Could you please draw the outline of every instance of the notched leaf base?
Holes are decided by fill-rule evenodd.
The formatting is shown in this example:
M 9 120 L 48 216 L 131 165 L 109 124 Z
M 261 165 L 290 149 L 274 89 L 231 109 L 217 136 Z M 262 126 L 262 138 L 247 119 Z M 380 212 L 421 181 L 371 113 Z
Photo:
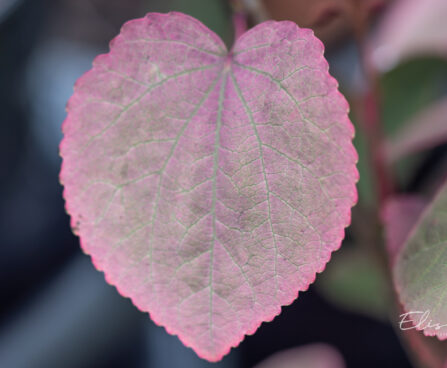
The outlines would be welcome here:
M 164 326 L 205 359 L 216 361 L 240 343 L 245 334 L 254 333 L 261 323 L 273 319 L 280 311 L 282 305 L 290 304 L 301 290 L 306 290 L 331 257 L 331 252 L 339 247 L 350 220 L 350 209 L 356 201 L 357 156 L 351 142 L 354 132 L 347 115 L 348 105 L 337 89 L 337 82 L 329 76 L 321 42 L 308 30 L 299 28 L 292 22 L 264 22 L 240 37 L 229 55 L 222 41 L 197 20 L 179 13 L 153 14 L 124 24 L 119 36 L 112 41 L 110 53 L 95 58 L 93 69 L 81 77 L 69 102 L 61 151 L 63 165 L 61 173 L 67 210 L 78 229 L 84 251 L 91 255 L 95 266 L 106 273 L 106 279 L 143 311 L 148 311 L 155 322 Z

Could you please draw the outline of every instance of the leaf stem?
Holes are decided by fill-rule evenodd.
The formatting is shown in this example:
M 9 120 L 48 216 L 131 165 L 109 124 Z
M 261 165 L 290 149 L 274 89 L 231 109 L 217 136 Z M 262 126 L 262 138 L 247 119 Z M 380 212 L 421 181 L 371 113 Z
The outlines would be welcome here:
M 367 136 L 371 162 L 374 172 L 375 184 L 378 195 L 379 202 L 374 215 L 376 234 L 372 236 L 373 242 L 372 247 L 375 251 L 382 269 L 389 281 L 393 304 L 390 316 L 392 323 L 409 357 L 416 366 L 423 368 L 443 368 L 445 363 L 445 353 L 442 353 L 442 345 L 437 341 L 430 340 L 419 331 L 414 330 L 402 331 L 397 326 L 398 322 L 395 317 L 403 312 L 397 293 L 393 286 L 393 278 L 392 271 L 381 230 L 381 219 L 380 212 L 384 202 L 395 192 L 395 184 L 385 157 L 385 143 L 381 113 L 381 96 L 379 75 L 371 61 L 370 52 L 365 42 L 365 38 L 369 29 L 369 18 L 367 10 L 362 0 L 350 0 L 354 33 L 360 54 L 361 62 L 367 84 L 367 90 L 362 101 L 360 122 Z
M 234 40 L 233 45 L 241 35 L 245 33 L 248 27 L 247 24 L 247 15 L 244 9 L 240 0 L 232 0 L 231 3 L 233 11 L 233 15 L 232 16 L 233 20 L 234 34 Z
M 391 174 L 391 171 L 385 159 L 385 142 L 383 128 L 383 123 L 381 117 L 381 95 L 379 74 L 372 64 L 369 50 L 365 41 L 366 36 L 369 29 L 369 18 L 368 13 L 363 1 L 355 0 L 351 0 L 351 16 L 354 33 L 360 54 L 362 68 L 366 78 L 367 90 L 364 95 L 361 104 L 361 118 L 359 119 L 366 134 L 368 142 L 371 164 L 374 171 L 375 181 L 375 186 L 378 194 L 379 204 L 378 211 L 384 202 L 394 191 L 394 181 Z

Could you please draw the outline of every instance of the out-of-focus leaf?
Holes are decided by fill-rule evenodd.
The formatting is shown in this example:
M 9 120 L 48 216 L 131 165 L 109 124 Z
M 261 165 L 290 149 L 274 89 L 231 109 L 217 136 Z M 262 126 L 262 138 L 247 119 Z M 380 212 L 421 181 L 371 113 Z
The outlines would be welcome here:
M 387 318 L 388 300 L 386 281 L 382 271 L 372 257 L 368 254 L 356 248 L 345 247 L 333 255 L 333 261 L 327 267 L 324 273 L 318 277 L 316 284 L 317 290 L 333 303 L 344 309 L 374 317 L 383 320 Z
M 415 115 L 409 122 L 405 123 L 401 131 L 394 135 L 393 139 L 388 140 L 386 147 L 386 153 L 388 161 L 393 162 L 409 154 L 419 152 L 425 149 L 430 149 L 437 145 L 447 142 L 447 98 L 444 98 L 431 105 L 421 112 Z
M 436 55 L 447 57 L 447 1 L 443 0 L 395 0 L 391 7 L 385 15 L 377 28 L 377 32 L 373 38 L 371 46 L 374 63 L 379 70 L 388 70 L 403 61 L 415 56 Z
M 68 115 L 63 127 L 61 180 L 72 225 L 97 268 L 105 271 L 106 279 L 143 311 L 148 311 L 155 322 L 164 326 L 204 358 L 213 361 L 221 359 L 248 334 L 254 333 L 262 322 L 271 320 L 315 279 L 316 272 L 322 272 L 333 251 L 339 247 L 357 196 L 355 185 L 358 175 L 355 165 L 358 157 L 351 143 L 354 131 L 347 114 L 349 106 L 337 89 L 337 82 L 329 75 L 322 44 L 310 30 L 298 28 L 294 22 L 264 22 L 242 35 L 229 54 L 220 38 L 195 19 L 180 13 L 161 14 L 151 13 L 144 18 L 127 22 L 111 44 L 111 52 L 95 59 L 93 68 L 78 81 L 68 105 Z
M 407 129 L 407 124 L 416 114 L 421 112 L 428 106 L 432 104 L 447 92 L 447 61 L 440 59 L 418 59 L 407 62 L 388 72 L 383 75 L 381 80 L 382 102 L 382 119 L 384 124 L 384 128 L 387 138 L 391 140 L 398 139 L 398 135 Z M 423 156 L 419 155 L 413 155 L 398 161 L 394 168 L 400 186 L 405 186 L 411 179 Z
M 398 255 L 415 224 L 416 224 L 428 202 L 419 196 L 411 195 L 401 195 L 389 199 L 382 210 L 382 220 L 385 226 L 385 237 L 387 249 L 389 254 L 391 267 L 393 267 Z M 406 311 L 400 306 L 400 316 L 396 317 L 395 323 L 403 330 L 403 337 L 407 341 L 409 353 L 416 360 L 420 362 L 422 366 L 430 368 L 441 368 L 447 356 L 446 343 L 433 338 L 424 336 L 421 332 L 415 330 L 414 325 L 409 322 L 406 316 Z M 402 318 L 406 320 L 402 325 Z
M 345 364 L 342 356 L 337 350 L 329 345 L 323 344 L 313 344 L 278 352 L 255 366 L 254 368 L 344 368 Z
M 353 19 L 352 0 L 247 0 L 243 0 L 248 3 L 258 3 L 262 5 L 266 14 L 273 19 L 278 20 L 290 20 L 296 22 L 299 26 L 313 29 L 316 35 L 329 47 L 337 44 L 341 40 L 352 32 L 355 19 Z M 362 3 L 365 12 L 371 18 L 390 0 L 356 0 Z
M 397 255 L 402 247 L 410 231 L 420 216 L 422 211 L 427 204 L 425 200 L 418 196 L 402 195 L 400 196 L 392 197 L 386 202 L 382 211 L 382 220 L 385 225 L 385 235 L 386 245 L 392 265 L 395 262 Z
M 398 294 L 404 308 L 407 313 L 405 327 L 414 325 L 415 329 L 422 330 L 428 336 L 436 336 L 441 340 L 447 339 L 447 220 L 447 184 L 446 184 L 425 211 L 399 253 L 393 271 L 394 278 Z
M 349 33 L 350 29 L 349 12 L 344 0 L 315 0 L 311 1 L 293 0 L 258 0 L 264 4 L 267 13 L 272 19 L 279 20 L 292 20 L 302 27 L 312 28 L 320 39 L 327 45 L 329 45 Z
M 434 102 L 447 92 L 447 61 L 440 59 L 432 58 L 434 59 L 418 59 L 407 62 L 384 74 L 381 79 L 381 84 L 383 111 L 383 118 L 385 131 L 390 137 L 404 130 L 407 122 L 417 113 L 423 111 L 426 107 Z

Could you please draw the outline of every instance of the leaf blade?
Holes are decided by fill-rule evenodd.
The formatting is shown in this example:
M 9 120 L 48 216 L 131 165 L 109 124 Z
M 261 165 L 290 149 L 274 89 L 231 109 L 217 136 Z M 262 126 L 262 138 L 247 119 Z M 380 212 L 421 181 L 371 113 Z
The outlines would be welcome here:
M 331 251 L 338 248 L 350 219 L 350 208 L 356 202 L 357 157 L 352 145 L 353 128 L 347 117 L 348 104 L 338 92 L 335 80 L 329 77 L 321 46 L 311 33 L 290 22 L 268 22 L 249 31 L 239 39 L 232 53 L 224 53 L 224 45 L 214 34 L 193 18 L 176 13 L 166 15 L 150 14 L 145 18 L 127 23 L 112 44 L 110 53 L 97 58 L 91 71 L 81 78 L 69 103 L 61 151 L 63 162 L 61 173 L 67 209 L 80 236 L 83 250 L 91 255 L 96 268 L 105 271 L 106 279 L 143 311 L 148 311 L 155 322 L 164 326 L 205 359 L 217 361 L 242 340 L 245 334 L 253 333 L 263 321 L 270 320 L 280 312 L 280 306 L 293 302 L 299 290 L 305 290 L 329 260 Z M 273 63 L 265 48 L 254 47 L 268 38 L 270 45 L 268 52 L 283 63 L 276 71 L 286 77 L 283 81 L 277 80 Z M 140 43 L 132 42 L 140 39 L 157 41 Z M 307 67 L 297 71 L 297 61 Z M 293 87 L 298 80 L 302 87 Z
M 436 197 L 424 212 L 397 258 L 393 271 L 396 287 L 402 304 L 408 314 L 408 319 L 412 321 L 416 330 L 422 330 L 426 336 L 435 336 L 444 341 L 447 337 L 447 310 L 445 301 L 445 283 L 446 277 L 444 266 L 446 260 L 447 238 L 446 230 L 447 220 L 445 213 L 447 206 L 447 187 L 445 184 Z
M 401 195 L 390 198 L 385 204 L 381 216 L 385 226 L 385 235 L 386 245 L 391 264 L 393 265 L 409 234 L 417 222 L 427 203 L 425 199 L 418 196 Z
M 399 0 L 391 4 L 391 8 L 380 22 L 378 29 L 371 41 L 370 47 L 373 51 L 373 55 L 374 61 L 378 69 L 385 71 L 390 69 L 405 60 L 422 55 L 437 55 L 443 57 L 447 55 L 447 48 L 445 42 L 447 31 L 444 20 L 447 13 L 447 7 L 445 2 L 441 0 L 429 0 L 424 2 L 420 2 L 416 0 Z

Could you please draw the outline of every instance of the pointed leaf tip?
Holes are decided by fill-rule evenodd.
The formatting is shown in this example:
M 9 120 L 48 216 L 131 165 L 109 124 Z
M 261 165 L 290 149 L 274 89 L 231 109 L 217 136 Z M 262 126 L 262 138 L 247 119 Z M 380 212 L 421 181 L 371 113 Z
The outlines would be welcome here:
M 357 156 L 351 142 L 353 129 L 347 115 L 348 106 L 329 74 L 321 43 L 311 33 L 290 22 L 267 22 L 252 29 L 240 37 L 229 56 L 222 41 L 198 21 L 177 12 L 165 15 L 153 14 L 128 22 L 111 44 L 110 52 L 97 58 L 92 69 L 79 80 L 69 104 L 61 151 L 63 162 L 61 173 L 67 210 L 80 237 L 83 250 L 91 256 L 96 267 L 105 272 L 107 281 L 116 286 L 122 295 L 130 297 L 134 304 L 204 358 L 213 361 L 218 360 L 250 333 L 279 313 L 282 305 L 290 304 L 301 290 L 306 290 L 340 244 L 350 220 L 350 211 L 356 200 Z

